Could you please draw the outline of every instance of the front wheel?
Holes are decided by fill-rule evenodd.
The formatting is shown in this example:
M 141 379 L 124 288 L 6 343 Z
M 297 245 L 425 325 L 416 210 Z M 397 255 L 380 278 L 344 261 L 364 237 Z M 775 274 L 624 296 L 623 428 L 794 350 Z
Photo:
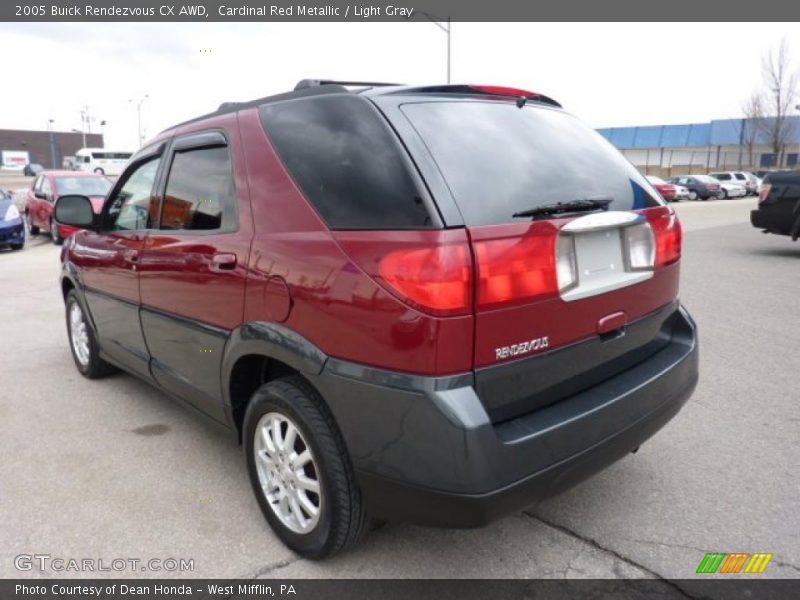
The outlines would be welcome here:
M 80 373 L 90 379 L 99 378 L 113 373 L 116 369 L 100 357 L 97 343 L 75 290 L 71 290 L 68 294 L 66 300 L 66 311 L 67 331 L 74 360 Z
M 258 389 L 249 403 L 244 421 L 243 438 L 249 476 L 261 510 L 275 533 L 288 547 L 303 557 L 317 559 L 330 556 L 356 543 L 364 531 L 365 515 L 361 497 L 343 439 L 331 414 L 321 397 L 305 380 L 298 376 L 291 376 L 269 382 Z
M 29 233 L 34 236 L 39 234 L 39 228 L 33 224 L 33 220 L 30 212 L 26 212 L 25 217 L 26 225 Z
M 695 201 L 698 199 L 698 195 L 696 191 L 692 190 L 689 193 L 689 199 L 693 201 Z
M 94 173 L 100 175 L 104 175 L 105 173 L 103 169 L 98 167 L 94 169 Z
M 64 243 L 64 238 L 60 235 L 59 231 L 58 226 L 52 218 L 50 221 L 50 225 L 51 239 L 55 245 L 60 245 Z
M 729 198 L 727 190 L 722 190 L 722 199 L 727 199 Z

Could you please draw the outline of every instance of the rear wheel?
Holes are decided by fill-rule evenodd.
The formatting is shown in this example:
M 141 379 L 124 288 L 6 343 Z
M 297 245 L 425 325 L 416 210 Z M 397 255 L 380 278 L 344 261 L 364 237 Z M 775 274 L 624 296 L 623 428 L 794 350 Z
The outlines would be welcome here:
M 86 377 L 92 379 L 103 377 L 117 371 L 114 367 L 100 358 L 98 346 L 92 330 L 88 322 L 82 306 L 75 291 L 71 290 L 68 294 L 66 300 L 66 312 L 67 330 L 73 357 L 79 372 Z
M 39 234 L 39 228 L 33 224 L 33 220 L 31 214 L 26 211 L 25 216 L 26 225 L 29 233 L 34 236 Z
M 722 189 L 722 199 L 728 199 L 728 194 L 727 190 Z
M 292 376 L 273 381 L 260 387 L 252 397 L 245 416 L 243 434 L 248 473 L 261 510 L 277 536 L 292 550 L 307 558 L 323 558 L 334 554 L 356 543 L 364 531 L 365 516 L 360 494 L 345 445 L 332 416 L 318 393 L 302 377 Z
M 55 245 L 60 245 L 64 243 L 64 238 L 60 235 L 57 223 L 51 218 L 50 221 L 50 228 L 51 236 L 52 240 Z
M 103 169 L 98 167 L 94 169 L 94 173 L 96 174 L 103 175 L 105 174 Z

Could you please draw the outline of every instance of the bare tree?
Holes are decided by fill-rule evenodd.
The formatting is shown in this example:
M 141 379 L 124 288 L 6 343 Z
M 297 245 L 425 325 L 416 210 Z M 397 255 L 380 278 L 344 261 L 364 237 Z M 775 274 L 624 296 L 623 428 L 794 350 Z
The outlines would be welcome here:
M 741 140 L 741 144 L 746 148 L 748 160 L 748 168 L 754 168 L 754 149 L 760 132 L 764 128 L 763 121 L 764 117 L 763 96 L 761 92 L 755 90 L 742 106 L 742 110 L 745 117 L 742 124 Z
M 798 81 L 797 72 L 793 67 L 788 44 L 784 37 L 777 48 L 769 51 L 762 59 L 762 75 L 763 89 L 760 101 L 765 117 L 757 120 L 758 127 L 767 139 L 776 158 L 777 166 L 781 165 L 781 156 L 794 131 L 794 123 L 790 116 L 798 96 Z

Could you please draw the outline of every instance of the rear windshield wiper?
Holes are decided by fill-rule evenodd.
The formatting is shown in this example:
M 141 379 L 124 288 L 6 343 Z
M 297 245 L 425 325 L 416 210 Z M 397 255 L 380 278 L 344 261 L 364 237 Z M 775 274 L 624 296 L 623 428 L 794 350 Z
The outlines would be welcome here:
M 549 217 L 555 215 L 566 215 L 585 212 L 591 212 L 601 210 L 606 211 L 614 198 L 588 198 L 542 205 L 541 206 L 514 213 L 511 217 L 531 217 L 535 220 Z

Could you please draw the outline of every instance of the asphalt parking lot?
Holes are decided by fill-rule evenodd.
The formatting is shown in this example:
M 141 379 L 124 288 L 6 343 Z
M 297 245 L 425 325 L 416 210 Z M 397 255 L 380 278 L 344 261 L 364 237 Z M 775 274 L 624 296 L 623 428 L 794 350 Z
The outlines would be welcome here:
M 0 577 L 81 575 L 35 570 L 20 573 L 14 566 L 15 555 L 39 553 L 66 558 L 194 558 L 192 573 L 121 571 L 116 576 L 285 577 L 616 577 L 691 578 L 705 552 L 771 552 L 775 555 L 763 577 L 800 577 L 800 514 L 798 378 L 800 363 L 800 244 L 783 237 L 763 235 L 749 225 L 748 215 L 755 199 L 677 204 L 685 229 L 681 297 L 698 323 L 701 339 L 701 378 L 697 391 L 682 412 L 638 452 L 563 495 L 483 529 L 467 531 L 432 530 L 391 523 L 369 534 L 356 550 L 319 564 L 297 558 L 272 535 L 252 495 L 239 446 L 146 384 L 123 373 L 100 381 L 85 380 L 75 370 L 66 339 L 62 302 L 57 284 L 59 250 L 46 236 L 30 239 L 23 252 L 0 251 L 0 419 L 4 425 L 0 437 Z

